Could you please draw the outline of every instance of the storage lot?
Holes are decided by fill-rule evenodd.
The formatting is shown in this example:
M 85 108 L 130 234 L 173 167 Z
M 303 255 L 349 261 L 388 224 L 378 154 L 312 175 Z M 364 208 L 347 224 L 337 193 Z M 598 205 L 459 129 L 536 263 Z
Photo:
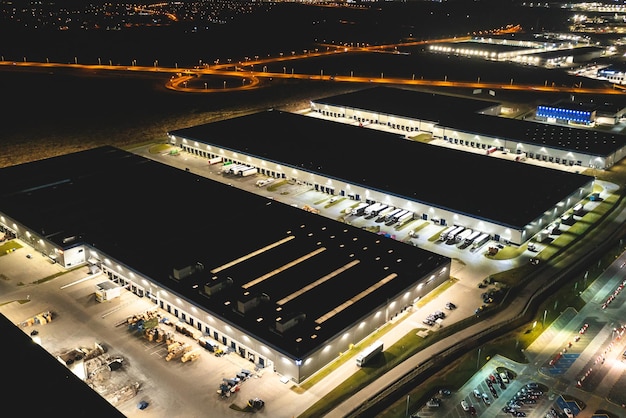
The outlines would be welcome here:
M 110 373 L 113 379 L 108 388 L 126 383 L 138 382 L 139 391 L 136 396 L 115 406 L 126 416 L 137 415 L 159 417 L 179 417 L 184 409 L 186 417 L 206 416 L 206 410 L 213 411 L 216 417 L 241 416 L 241 410 L 246 409 L 248 399 L 258 397 L 266 402 L 265 408 L 255 413 L 259 416 L 276 416 L 274 400 L 291 392 L 290 386 L 280 382 L 280 377 L 270 370 L 252 375 L 227 399 L 221 398 L 217 391 L 224 378 L 234 378 L 243 368 L 255 371 L 252 364 L 235 353 L 217 357 L 203 348 L 193 339 L 170 327 L 176 338 L 202 350 L 199 359 L 183 363 L 180 359 L 166 361 L 167 348 L 164 342 L 150 341 L 137 332 L 131 332 L 126 324 L 121 325 L 128 317 L 154 308 L 153 304 L 126 291 L 117 299 L 103 303 L 96 302 L 94 294 L 95 284 L 105 278 L 89 276 L 88 267 L 83 267 L 43 283 L 33 284 L 38 280 L 57 274 L 61 270 L 38 253 L 28 258 L 31 249 L 25 246 L 0 258 L 0 271 L 5 272 L 0 284 L 0 312 L 15 324 L 19 324 L 41 312 L 52 311 L 52 321 L 45 324 L 36 323 L 22 328 L 28 334 L 35 330 L 42 346 L 56 356 L 80 347 L 94 347 L 96 341 L 106 347 L 108 355 L 123 358 L 123 367 Z M 137 410 L 137 402 L 144 400 L 150 404 L 146 410 Z

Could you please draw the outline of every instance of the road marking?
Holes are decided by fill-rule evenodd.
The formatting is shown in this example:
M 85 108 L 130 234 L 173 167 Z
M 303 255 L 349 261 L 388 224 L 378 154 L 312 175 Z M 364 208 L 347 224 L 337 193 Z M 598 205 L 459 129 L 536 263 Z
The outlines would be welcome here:
M 103 272 L 99 272 L 97 273 L 78 280 L 74 282 L 69 283 L 61 287 L 60 289 L 64 289 L 83 282 L 89 280 L 90 280 L 103 274 L 101 273 Z

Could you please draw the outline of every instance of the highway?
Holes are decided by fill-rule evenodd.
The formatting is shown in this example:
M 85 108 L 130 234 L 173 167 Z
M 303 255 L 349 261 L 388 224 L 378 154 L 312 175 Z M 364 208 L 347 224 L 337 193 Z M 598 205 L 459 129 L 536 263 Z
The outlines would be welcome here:
M 79 64 L 76 59 L 74 63 L 38 62 L 24 61 L 0 61 L 0 66 L 9 66 L 15 68 L 38 68 L 47 69 L 58 68 L 95 71 L 134 72 L 172 75 L 165 83 L 166 88 L 186 93 L 220 93 L 259 88 L 263 86 L 262 80 L 287 79 L 364 84 L 420 86 L 429 87 L 504 90 L 550 93 L 562 93 L 618 95 L 625 93 L 621 87 L 615 84 L 608 87 L 582 87 L 582 83 L 570 86 L 556 85 L 547 81 L 542 84 L 520 84 L 511 79 L 509 83 L 491 82 L 487 80 L 465 81 L 457 81 L 449 79 L 445 76 L 441 79 L 405 78 L 381 77 L 363 77 L 351 75 L 340 75 L 324 74 L 322 70 L 317 74 L 310 74 L 287 72 L 284 66 L 282 72 L 267 72 L 267 65 L 292 61 L 354 53 L 398 53 L 398 48 L 445 42 L 460 41 L 470 37 L 457 37 L 435 40 L 406 42 L 402 43 L 370 46 L 327 45 L 323 48 L 299 54 L 294 53 L 264 58 L 246 59 L 242 61 L 222 63 L 217 61 L 213 64 L 206 63 L 190 68 L 159 66 L 156 60 L 152 66 L 139 66 L 134 59 L 130 66 L 106 64 Z M 213 79 L 217 76 L 221 77 L 219 86 L 215 88 L 215 83 L 201 82 L 201 78 Z M 254 71 L 255 67 L 263 71 Z

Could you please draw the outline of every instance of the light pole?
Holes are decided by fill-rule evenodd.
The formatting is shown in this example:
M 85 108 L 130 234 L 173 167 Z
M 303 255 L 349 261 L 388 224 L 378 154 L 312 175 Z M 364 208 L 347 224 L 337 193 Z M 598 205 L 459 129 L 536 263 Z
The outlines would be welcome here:
M 545 327 L 545 322 L 547 314 L 547 309 L 545 310 L 544 311 L 542 322 L 542 327 L 546 328 Z
M 482 347 L 480 347 L 478 348 L 477 365 L 477 370 L 479 369 L 480 361 L 480 359 Z
M 409 415 L 409 407 L 410 395 L 407 395 L 406 411 L 405 416 L 408 417 Z
M 98 65 L 101 65 L 101 58 L 98 58 Z

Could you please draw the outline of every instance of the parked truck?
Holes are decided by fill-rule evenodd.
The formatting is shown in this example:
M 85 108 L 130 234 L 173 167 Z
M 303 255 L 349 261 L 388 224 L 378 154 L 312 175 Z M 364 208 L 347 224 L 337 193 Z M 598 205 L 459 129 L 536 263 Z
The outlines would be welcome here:
M 222 157 L 213 157 L 208 160 L 208 164 L 211 165 L 216 164 L 222 162 Z
M 371 214 L 374 216 L 378 216 L 385 210 L 390 207 L 386 204 L 382 204 L 381 202 L 381 206 L 375 210 L 372 210 Z
M 490 234 L 486 233 L 482 233 L 479 237 L 475 239 L 472 245 L 472 248 L 475 249 L 480 247 L 486 243 L 491 239 Z
M 253 167 L 249 167 L 246 169 L 244 169 L 238 174 L 244 177 L 252 175 L 257 174 L 257 168 Z
M 378 341 L 371 345 L 361 352 L 356 358 L 356 363 L 358 367 L 362 367 L 369 361 L 377 355 L 383 351 L 383 341 Z
M 387 217 L 389 218 L 385 221 L 385 225 L 390 226 L 398 222 L 399 218 L 409 212 L 406 210 L 401 210 L 390 216 Z
M 370 206 L 369 205 L 368 203 L 363 202 L 361 203 L 360 203 L 355 207 L 351 210 L 350 214 L 355 216 L 359 216 L 362 215 L 366 207 Z
M 392 211 L 386 214 L 384 218 L 384 221 L 387 222 L 389 221 L 395 216 L 399 213 L 403 211 L 403 209 L 397 208 Z
M 456 236 L 462 232 L 464 229 L 465 231 L 465 227 L 461 226 L 456 226 L 453 230 L 449 232 L 446 238 L 447 241 L 456 241 Z
M 399 225 L 401 225 L 413 219 L 414 215 L 413 212 L 407 211 L 406 212 L 406 213 L 399 217 L 397 222 L 398 222 Z
M 376 220 L 376 222 L 382 222 L 388 214 L 393 212 L 396 208 L 392 206 L 389 206 L 384 209 L 380 211 Z
M 446 241 L 447 239 L 448 234 L 453 231 L 456 227 L 454 226 L 449 226 L 441 232 L 438 239 L 441 241 Z
M 468 237 L 472 235 L 473 231 L 474 230 L 467 228 L 469 229 L 465 229 L 455 236 L 455 240 L 457 243 L 460 242 L 464 242 Z
M 471 245 L 474 241 L 477 238 L 482 234 L 480 231 L 474 230 L 469 236 L 465 238 L 464 244 L 467 246 Z
M 386 207 L 386 205 L 382 203 L 378 202 L 373 204 L 369 206 L 364 209 L 364 214 L 366 217 L 370 217 L 377 216 L 378 212 Z

